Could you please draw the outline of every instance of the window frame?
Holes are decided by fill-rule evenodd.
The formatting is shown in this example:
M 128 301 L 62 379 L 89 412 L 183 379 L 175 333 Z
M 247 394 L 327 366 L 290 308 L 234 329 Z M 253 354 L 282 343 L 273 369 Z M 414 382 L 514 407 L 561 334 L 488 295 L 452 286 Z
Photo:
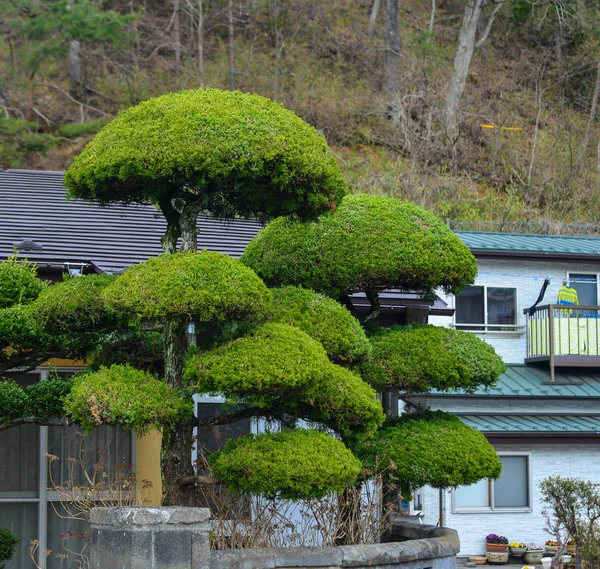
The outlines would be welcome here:
M 466 331 L 478 334 L 494 333 L 497 334 L 511 334 L 523 332 L 524 326 L 519 323 L 520 319 L 519 314 L 519 286 L 511 284 L 499 284 L 475 283 L 469 287 L 479 287 L 483 288 L 483 308 L 484 322 L 480 323 L 462 323 L 457 320 L 457 299 L 460 295 L 454 295 L 454 311 L 452 327 L 458 330 Z M 493 288 L 513 289 L 515 292 L 515 324 L 488 324 L 488 289 Z
M 572 278 L 572 275 L 582 275 L 591 276 L 595 277 L 596 291 L 596 295 L 597 305 L 600 304 L 600 273 L 592 271 L 571 271 L 567 270 L 566 275 L 566 280 L 571 283 L 575 282 L 582 282 Z
M 506 513 L 527 513 L 533 511 L 532 502 L 532 482 L 531 451 L 497 451 L 498 457 L 509 456 L 525 456 L 527 459 L 526 465 L 527 469 L 527 477 L 526 484 L 527 488 L 528 506 L 517 507 L 513 506 L 509 507 L 496 507 L 494 503 L 494 480 L 487 479 L 490 506 L 460 506 L 456 504 L 456 488 L 452 490 L 452 513 L 458 514 L 479 513 L 499 514 Z

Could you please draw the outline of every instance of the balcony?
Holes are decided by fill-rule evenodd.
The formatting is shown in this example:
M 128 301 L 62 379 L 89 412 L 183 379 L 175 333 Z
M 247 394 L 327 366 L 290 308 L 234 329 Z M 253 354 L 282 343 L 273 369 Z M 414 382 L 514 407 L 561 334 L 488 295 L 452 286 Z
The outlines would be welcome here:
M 524 310 L 526 320 L 527 356 L 524 362 L 530 364 L 548 362 L 551 374 L 551 382 L 555 382 L 555 367 L 600 367 L 600 306 L 594 305 L 587 306 L 581 305 L 577 306 L 550 304 L 538 307 L 533 315 L 529 315 L 529 310 Z

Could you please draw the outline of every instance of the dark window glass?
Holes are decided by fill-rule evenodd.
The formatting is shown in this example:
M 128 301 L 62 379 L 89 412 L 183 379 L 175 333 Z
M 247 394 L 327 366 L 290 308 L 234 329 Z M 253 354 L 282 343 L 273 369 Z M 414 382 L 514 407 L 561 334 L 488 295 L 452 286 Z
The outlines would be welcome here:
M 487 314 L 488 318 L 487 323 L 491 325 L 512 325 L 516 324 L 516 290 L 512 288 L 487 287 Z
M 14 533 L 16 537 L 24 539 L 20 543 L 13 558 L 6 565 L 6 569 L 19 569 L 34 568 L 29 555 L 30 547 L 30 541 L 38 539 L 38 506 L 34 503 L 0 503 L 0 528 L 8 528 Z
M 597 288 L 597 279 L 596 275 L 576 274 L 570 274 L 569 276 L 571 285 L 577 292 L 578 300 L 580 305 L 598 305 Z
M 456 322 L 462 324 L 484 324 L 484 287 L 480 286 L 468 286 L 456 298 Z M 483 326 L 479 327 L 469 326 L 462 327 L 457 325 L 458 330 L 483 330 Z

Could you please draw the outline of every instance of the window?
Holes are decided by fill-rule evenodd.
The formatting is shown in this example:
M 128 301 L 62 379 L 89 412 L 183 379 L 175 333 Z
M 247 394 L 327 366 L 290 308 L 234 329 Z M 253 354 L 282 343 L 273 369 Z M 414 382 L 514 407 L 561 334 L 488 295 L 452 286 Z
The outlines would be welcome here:
M 503 466 L 501 476 L 496 481 L 485 479 L 473 485 L 458 487 L 454 492 L 454 499 L 453 508 L 455 512 L 525 510 L 530 509 L 530 470 L 528 454 L 507 454 L 499 456 Z
M 569 273 L 568 277 L 571 285 L 577 292 L 579 304 L 582 305 L 598 305 L 598 275 L 595 273 L 590 273 L 586 274 L 582 273 Z
M 517 325 L 517 287 L 499 287 L 484 285 L 466 287 L 456 298 L 456 306 L 455 321 L 457 329 L 471 331 L 513 331 Z

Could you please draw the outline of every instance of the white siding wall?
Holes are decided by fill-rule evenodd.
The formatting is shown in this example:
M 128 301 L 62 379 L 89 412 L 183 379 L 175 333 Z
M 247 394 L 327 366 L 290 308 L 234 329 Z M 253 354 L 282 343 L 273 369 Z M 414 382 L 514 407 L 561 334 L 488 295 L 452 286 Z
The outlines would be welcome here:
M 574 477 L 600 483 L 600 445 L 564 444 L 505 445 L 495 445 L 496 451 L 526 451 L 530 453 L 531 488 L 532 492 L 532 511 L 519 513 L 488 512 L 484 513 L 452 513 L 452 492 L 444 492 L 446 515 L 444 525 L 458 530 L 461 543 L 460 555 L 479 555 L 485 552 L 485 536 L 490 533 L 494 533 L 506 536 L 510 541 L 535 542 L 542 544 L 551 537 L 544 531 L 545 521 L 542 513 L 543 507 L 541 503 L 539 485 L 540 481 L 549 476 L 558 475 Z M 427 487 L 424 498 L 424 523 L 433 524 L 437 522 L 439 509 L 438 505 L 439 491 Z
M 525 324 L 525 317 L 522 310 L 530 307 L 537 299 L 545 278 L 549 275 L 552 279 L 541 305 L 556 302 L 558 292 L 568 272 L 600 272 L 600 263 L 563 263 L 531 260 L 499 259 L 478 259 L 479 273 L 475 281 L 475 285 L 490 285 L 495 286 L 518 287 L 518 309 L 517 324 Z M 491 344 L 507 364 L 522 364 L 526 355 L 526 341 L 525 334 L 503 335 L 490 333 L 479 335 L 483 340 Z M 437 325 L 448 326 L 452 320 L 446 317 L 432 317 L 429 323 Z M 455 306 L 453 296 L 447 297 L 440 295 L 451 307 Z

